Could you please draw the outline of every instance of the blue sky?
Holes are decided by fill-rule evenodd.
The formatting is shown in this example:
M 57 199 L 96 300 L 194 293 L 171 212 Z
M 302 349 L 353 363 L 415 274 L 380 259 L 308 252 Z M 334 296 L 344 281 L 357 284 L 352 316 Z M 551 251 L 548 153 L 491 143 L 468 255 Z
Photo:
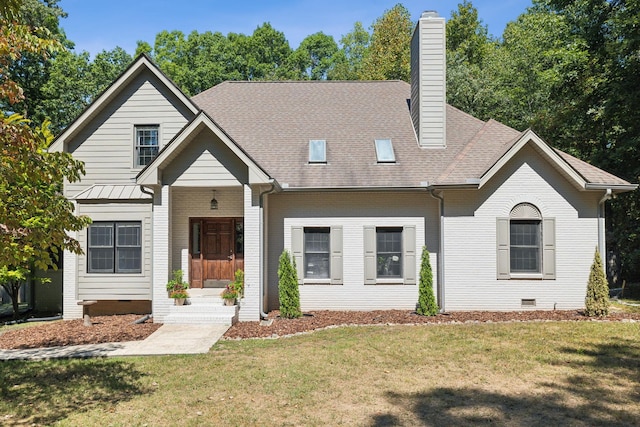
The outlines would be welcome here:
M 58 4 L 70 15 L 60 22 L 68 38 L 76 43 L 76 51 L 87 50 L 93 55 L 103 50 L 110 50 L 117 46 L 124 48 L 129 54 L 134 54 L 137 40 L 144 40 L 153 45 L 156 34 L 163 30 L 180 30 L 187 34 L 193 31 L 219 31 L 226 35 L 230 32 L 251 34 L 255 28 L 265 22 L 270 22 L 274 28 L 284 33 L 293 49 L 307 36 L 320 31 L 333 36 L 338 43 L 341 36 L 350 31 L 357 20 L 367 28 L 386 11 L 399 2 L 407 8 L 415 22 L 423 10 L 435 10 L 447 19 L 462 0 L 292 0 L 221 1 L 217 0 L 110 0 L 106 1 L 86 0 L 61 0 Z M 531 0 L 472 0 L 472 4 L 478 9 L 479 17 L 489 29 L 489 33 L 497 36 L 501 35 L 507 22 L 514 20 L 531 4 Z

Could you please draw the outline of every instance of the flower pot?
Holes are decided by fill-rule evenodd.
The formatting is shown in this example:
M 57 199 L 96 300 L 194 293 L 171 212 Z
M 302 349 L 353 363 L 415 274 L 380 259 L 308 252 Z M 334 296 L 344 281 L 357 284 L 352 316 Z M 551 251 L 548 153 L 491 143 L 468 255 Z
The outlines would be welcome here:
M 235 299 L 231 298 L 227 298 L 223 300 L 225 301 L 224 302 L 225 306 L 231 306 L 235 305 Z
M 174 300 L 174 304 L 177 306 L 181 306 L 184 305 L 186 299 L 184 298 L 175 298 Z

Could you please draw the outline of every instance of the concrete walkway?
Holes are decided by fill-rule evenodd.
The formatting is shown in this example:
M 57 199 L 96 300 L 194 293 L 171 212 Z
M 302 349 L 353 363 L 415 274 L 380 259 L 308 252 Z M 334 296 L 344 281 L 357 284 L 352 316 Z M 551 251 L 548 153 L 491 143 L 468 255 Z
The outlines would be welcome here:
M 196 354 L 207 353 L 212 346 L 219 340 L 229 327 L 221 325 L 163 325 L 145 340 L 137 341 L 69 346 L 32 349 L 8 350 L 0 350 L 0 360 L 42 360 L 68 358 L 112 357 L 127 356 L 165 355 L 186 354 Z

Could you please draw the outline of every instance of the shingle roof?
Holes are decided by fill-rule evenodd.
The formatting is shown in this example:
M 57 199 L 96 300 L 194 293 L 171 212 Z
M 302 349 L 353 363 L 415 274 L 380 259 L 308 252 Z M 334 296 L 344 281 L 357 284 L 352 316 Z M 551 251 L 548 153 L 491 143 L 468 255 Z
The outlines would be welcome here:
M 447 149 L 425 149 L 419 147 L 409 113 L 410 85 L 400 81 L 334 81 L 308 82 L 225 82 L 193 97 L 193 102 L 201 108 L 272 177 L 291 188 L 419 187 L 426 182 L 432 185 L 464 184 L 480 178 L 523 134 L 496 121 L 483 122 L 451 106 L 447 106 Z M 564 153 L 560 152 L 563 159 L 589 182 L 602 183 L 629 183 Z M 374 139 L 392 139 L 396 160 L 395 164 L 377 164 Z M 327 143 L 327 164 L 308 164 L 308 145 L 310 139 L 325 139 Z

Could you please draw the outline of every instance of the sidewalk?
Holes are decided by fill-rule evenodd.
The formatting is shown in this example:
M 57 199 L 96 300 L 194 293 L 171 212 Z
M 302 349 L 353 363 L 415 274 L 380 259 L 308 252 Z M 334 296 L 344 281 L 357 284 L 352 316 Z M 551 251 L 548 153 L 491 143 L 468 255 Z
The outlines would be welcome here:
M 30 349 L 8 350 L 0 350 L 0 361 L 9 360 L 42 360 L 68 358 L 112 357 L 127 356 L 165 355 L 186 354 L 198 354 L 207 353 L 212 346 L 219 340 L 229 327 L 221 325 L 172 325 L 163 325 L 145 340 L 137 341 L 57 347 Z

